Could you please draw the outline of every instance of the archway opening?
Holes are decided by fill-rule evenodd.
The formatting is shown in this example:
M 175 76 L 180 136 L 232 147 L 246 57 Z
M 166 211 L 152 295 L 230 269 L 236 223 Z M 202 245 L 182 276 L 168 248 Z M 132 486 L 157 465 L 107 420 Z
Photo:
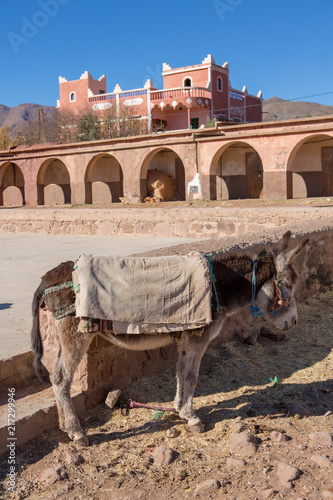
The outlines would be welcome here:
M 87 169 L 85 179 L 85 202 L 91 204 L 104 204 L 121 202 L 119 198 L 123 196 L 123 173 L 119 162 L 112 156 L 107 154 L 103 154 L 92 159 Z
M 255 199 L 259 199 L 263 197 L 263 166 L 260 156 L 254 148 L 245 142 L 237 142 L 226 146 L 216 154 L 211 165 L 210 186 L 210 198 L 217 200 L 246 199 L 246 198 Z
M 162 193 L 167 193 L 163 201 L 169 201 L 186 200 L 185 178 L 185 170 L 184 165 L 180 157 L 172 150 L 168 148 L 164 148 L 150 154 L 143 164 L 141 171 L 140 186 L 140 193 L 142 201 L 148 196 L 154 196 L 154 186 L 158 186 L 159 181 L 169 187 L 165 190 L 162 189 Z
M 21 170 L 16 164 L 11 162 L 5 166 L 3 172 L 1 185 L 0 190 L 0 199 L 1 205 L 6 206 L 21 206 L 25 204 L 24 179 L 23 174 Z
M 287 194 L 288 198 L 302 198 L 328 196 L 333 196 L 333 137 L 323 134 L 319 134 L 310 137 L 296 145 L 290 156 L 288 163 L 287 190 Z
M 68 170 L 64 163 L 58 159 L 49 159 L 42 165 L 39 171 L 37 180 L 38 198 L 38 205 L 59 205 L 71 203 L 71 193 L 70 178 Z

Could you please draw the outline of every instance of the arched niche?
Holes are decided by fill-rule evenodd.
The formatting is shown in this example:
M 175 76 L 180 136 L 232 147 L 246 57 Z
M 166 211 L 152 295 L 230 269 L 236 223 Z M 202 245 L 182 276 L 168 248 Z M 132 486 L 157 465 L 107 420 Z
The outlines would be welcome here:
M 328 196 L 333 196 L 333 137 L 325 134 L 316 134 L 308 137 L 299 142 L 293 149 L 288 160 L 287 167 L 287 194 L 288 198 L 302 198 Z
M 169 148 L 159 148 L 149 153 L 149 154 L 145 159 L 141 167 L 140 182 L 140 196 L 143 201 L 147 195 L 147 182 L 149 170 L 157 170 L 162 172 L 173 178 L 174 187 L 172 200 L 186 200 L 185 172 L 185 168 L 182 160 L 176 152 Z
M 263 197 L 263 165 L 260 157 L 257 151 L 248 143 L 237 141 L 223 146 L 214 156 L 211 166 L 210 173 L 210 198 L 214 200 L 244 199 L 248 198 L 259 199 Z
M 123 195 L 123 173 L 120 164 L 116 158 L 109 154 L 102 154 L 93 158 L 90 162 L 87 168 L 85 178 L 85 202 L 94 204 L 103 203 L 103 204 L 120 202 L 120 199 Z
M 45 161 L 40 168 L 38 174 L 37 179 L 38 201 L 38 205 L 54 205 L 67 204 L 71 203 L 71 195 L 70 176 L 67 167 L 60 159 L 53 158 Z
M 2 170 L 0 190 L 0 204 L 4 206 L 21 206 L 25 204 L 24 177 L 22 172 L 20 168 L 15 163 L 11 162 L 2 166 L 1 170 Z

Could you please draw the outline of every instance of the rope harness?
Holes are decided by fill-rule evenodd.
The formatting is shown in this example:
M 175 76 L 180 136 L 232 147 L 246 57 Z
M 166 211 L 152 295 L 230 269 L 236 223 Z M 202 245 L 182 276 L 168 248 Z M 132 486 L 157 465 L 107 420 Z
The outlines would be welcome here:
M 219 313 L 224 313 L 225 315 L 225 310 L 220 304 L 216 288 L 216 277 L 213 271 L 213 265 L 211 259 L 212 253 L 208 253 L 204 255 L 206 257 L 208 261 L 210 274 L 214 292 L 216 301 L 216 312 Z
M 63 290 L 70 289 L 74 292 L 75 288 L 72 281 L 70 281 L 59 285 L 50 287 L 44 290 L 44 292 L 42 298 L 50 294 L 58 292 Z M 66 317 L 75 313 L 75 304 L 72 304 L 68 306 L 52 313 L 55 319 L 58 320 L 62 319 Z

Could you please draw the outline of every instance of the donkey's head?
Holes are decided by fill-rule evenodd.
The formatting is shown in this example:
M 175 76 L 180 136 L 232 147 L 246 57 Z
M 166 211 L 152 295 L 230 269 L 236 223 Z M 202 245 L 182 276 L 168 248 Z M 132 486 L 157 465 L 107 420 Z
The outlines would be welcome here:
M 301 241 L 299 245 L 288 251 L 289 242 L 291 233 L 288 231 L 283 237 L 275 250 L 269 255 L 270 263 L 270 278 L 263 282 L 256 296 L 256 303 L 267 320 L 280 330 L 287 331 L 296 325 L 298 321 L 297 309 L 294 294 L 297 275 L 292 265 L 294 259 L 310 240 L 307 238 Z

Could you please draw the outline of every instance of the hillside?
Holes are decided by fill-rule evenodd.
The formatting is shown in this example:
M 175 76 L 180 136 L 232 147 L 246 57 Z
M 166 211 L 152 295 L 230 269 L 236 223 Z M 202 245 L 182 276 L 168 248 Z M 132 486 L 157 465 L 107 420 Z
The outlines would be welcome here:
M 12 134 L 22 130 L 26 124 L 30 121 L 38 121 L 38 109 L 43 108 L 45 116 L 55 109 L 54 107 L 50 106 L 42 106 L 38 104 L 25 103 L 19 105 L 15 107 L 10 107 L 0 104 L 0 128 L 5 127 L 10 127 Z
M 277 97 L 273 97 L 263 101 L 263 121 L 267 121 L 282 120 L 314 116 L 333 115 L 333 106 L 322 105 L 314 102 L 292 101 L 287 101 Z

